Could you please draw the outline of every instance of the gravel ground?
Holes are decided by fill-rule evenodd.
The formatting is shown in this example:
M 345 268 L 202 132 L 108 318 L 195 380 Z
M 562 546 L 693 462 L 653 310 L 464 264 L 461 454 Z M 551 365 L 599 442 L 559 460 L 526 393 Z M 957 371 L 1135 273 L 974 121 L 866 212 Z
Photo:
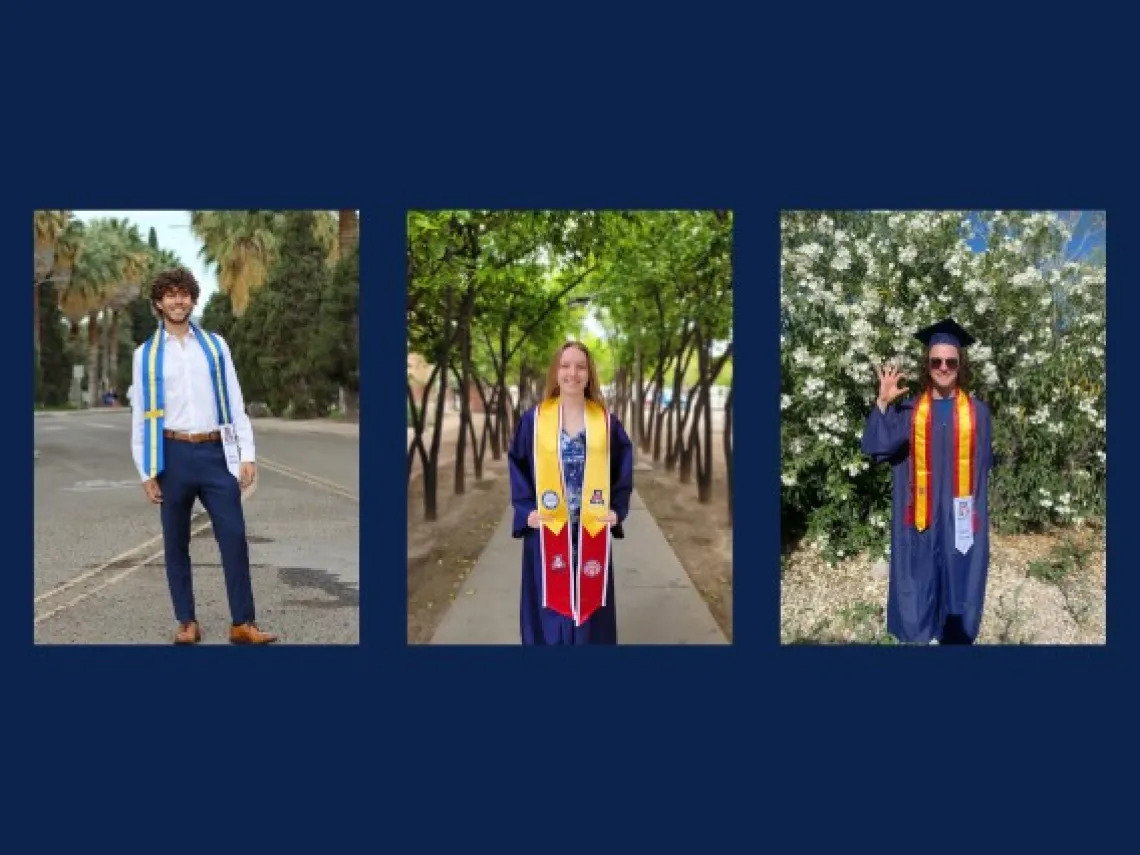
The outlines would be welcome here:
M 1078 534 L 1079 541 L 1088 552 L 1083 569 L 1073 570 L 1056 583 L 1026 575 L 1031 562 L 1045 560 L 1063 539 L 1061 535 L 991 535 L 991 561 L 979 644 L 1106 644 L 1106 559 L 1103 532 Z M 782 580 L 781 611 L 781 639 L 783 643 L 891 643 L 885 628 L 887 581 L 885 565 L 860 556 L 830 568 L 813 546 L 806 546 L 788 557 Z

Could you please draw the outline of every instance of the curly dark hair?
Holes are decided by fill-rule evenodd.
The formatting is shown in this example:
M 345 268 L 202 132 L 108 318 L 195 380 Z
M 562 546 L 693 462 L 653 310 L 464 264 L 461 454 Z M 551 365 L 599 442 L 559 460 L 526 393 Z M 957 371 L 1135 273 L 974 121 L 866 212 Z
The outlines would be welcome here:
M 159 271 L 152 282 L 151 295 L 152 303 L 158 304 L 168 290 L 178 289 L 187 291 L 196 304 L 200 294 L 199 284 L 191 271 L 184 267 L 173 267 Z
M 957 381 L 956 386 L 969 393 L 972 381 L 971 371 L 966 348 L 957 347 L 959 363 Z M 933 379 L 930 373 L 929 360 L 933 345 L 924 349 L 923 360 L 920 371 L 923 392 L 933 387 Z

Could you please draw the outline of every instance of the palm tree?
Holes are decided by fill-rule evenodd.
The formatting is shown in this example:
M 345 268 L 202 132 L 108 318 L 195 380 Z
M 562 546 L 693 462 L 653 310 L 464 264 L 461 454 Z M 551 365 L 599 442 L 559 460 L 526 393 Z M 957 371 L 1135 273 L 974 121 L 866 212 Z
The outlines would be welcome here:
M 359 234 L 359 224 L 356 210 L 338 210 L 338 250 L 340 257 L 347 257 L 358 244 Z M 340 387 L 340 399 L 345 412 L 355 416 L 358 406 L 357 396 L 352 394 L 344 387 Z M 359 354 L 358 337 L 359 319 L 358 311 L 354 313 L 351 333 L 353 337 L 354 351 Z
M 152 252 L 142 239 L 136 226 L 125 220 L 114 218 L 106 221 L 107 236 L 116 246 L 116 265 L 120 278 L 110 286 L 105 307 L 103 357 L 99 360 L 105 369 L 103 380 L 112 388 L 117 382 L 118 375 L 119 323 L 122 312 L 130 302 L 138 297 L 142 284 L 151 264 Z
M 34 269 L 33 314 L 35 353 L 38 364 L 40 348 L 40 285 L 51 280 L 56 260 L 58 243 L 71 221 L 71 212 L 66 210 L 42 210 L 34 212 Z
M 285 213 L 265 210 L 240 211 L 190 211 L 191 231 L 204 243 L 200 255 L 217 269 L 219 288 L 230 297 L 233 314 L 238 317 L 244 314 L 253 293 L 263 285 L 278 254 Z M 330 211 L 315 211 L 313 233 L 324 251 L 329 265 L 335 264 L 341 253 L 343 225 Z
M 120 278 L 121 252 L 114 231 L 108 228 L 105 221 L 95 221 L 83 230 L 67 287 L 60 294 L 59 308 L 69 322 L 71 339 L 77 339 L 82 322 L 87 321 L 88 341 L 87 375 L 89 406 L 97 404 L 99 387 L 97 375 L 99 360 L 98 316 L 108 301 L 113 288 Z
M 201 255 L 207 262 L 216 266 L 220 290 L 229 295 L 234 315 L 240 317 L 246 310 L 252 293 L 263 285 L 277 252 L 278 241 L 274 225 L 274 213 L 269 211 L 191 211 L 191 230 L 203 243 Z

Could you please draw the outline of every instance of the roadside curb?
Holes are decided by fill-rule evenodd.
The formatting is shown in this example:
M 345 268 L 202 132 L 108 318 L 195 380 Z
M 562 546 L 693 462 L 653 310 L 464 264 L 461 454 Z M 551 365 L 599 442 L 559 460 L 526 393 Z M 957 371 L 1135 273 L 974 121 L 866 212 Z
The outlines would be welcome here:
M 75 410 L 34 410 L 33 414 L 35 418 L 60 416 L 63 417 L 74 417 L 92 415 L 110 416 L 120 414 L 127 414 L 131 412 L 131 407 L 123 406 L 125 407 L 103 407 L 87 408 Z

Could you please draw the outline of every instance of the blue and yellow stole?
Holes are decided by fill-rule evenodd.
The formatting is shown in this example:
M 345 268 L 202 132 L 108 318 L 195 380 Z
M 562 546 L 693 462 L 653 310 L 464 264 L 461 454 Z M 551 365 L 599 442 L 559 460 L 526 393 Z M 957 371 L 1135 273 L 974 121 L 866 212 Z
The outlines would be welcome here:
M 142 375 L 141 380 L 144 415 L 144 469 L 149 477 L 154 478 L 164 470 L 163 438 L 164 420 L 164 402 L 163 361 L 165 344 L 164 325 L 160 323 L 154 335 L 144 343 L 142 353 Z M 213 381 L 219 426 L 231 425 L 231 416 L 223 352 L 219 339 L 214 333 L 202 330 L 192 322 L 189 327 L 204 350 Z

